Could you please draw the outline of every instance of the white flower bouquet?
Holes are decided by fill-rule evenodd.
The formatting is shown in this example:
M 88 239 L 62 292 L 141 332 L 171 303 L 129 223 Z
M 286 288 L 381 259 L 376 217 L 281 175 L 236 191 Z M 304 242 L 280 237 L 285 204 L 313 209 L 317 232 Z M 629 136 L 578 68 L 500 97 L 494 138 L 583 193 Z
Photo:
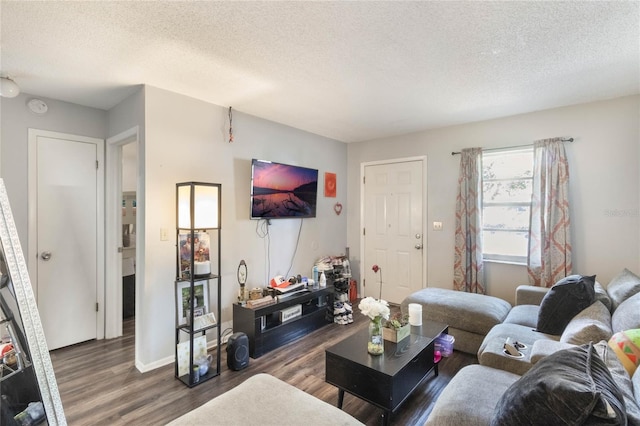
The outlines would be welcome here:
M 385 319 L 385 320 L 389 319 L 390 313 L 388 302 L 384 300 L 378 300 L 372 297 L 366 297 L 361 300 L 358 306 L 362 314 L 368 316 L 371 320 L 375 320 L 377 317 L 381 317 Z

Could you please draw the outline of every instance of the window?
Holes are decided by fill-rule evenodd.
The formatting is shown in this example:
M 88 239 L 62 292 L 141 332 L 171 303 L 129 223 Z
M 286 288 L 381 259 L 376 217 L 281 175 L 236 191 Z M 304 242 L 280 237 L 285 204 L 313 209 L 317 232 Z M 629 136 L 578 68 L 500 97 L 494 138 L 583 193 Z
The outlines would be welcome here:
M 531 203 L 533 170 L 533 147 L 530 148 L 484 152 L 482 157 L 483 165 L 483 257 L 488 260 L 492 260 L 521 263 L 526 263 L 528 249 L 529 219 Z

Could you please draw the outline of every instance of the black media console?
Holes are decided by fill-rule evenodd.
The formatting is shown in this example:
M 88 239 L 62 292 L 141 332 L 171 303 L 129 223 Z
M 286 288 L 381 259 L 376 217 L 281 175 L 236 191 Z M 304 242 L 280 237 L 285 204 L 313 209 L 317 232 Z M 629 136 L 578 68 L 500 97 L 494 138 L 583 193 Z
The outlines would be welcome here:
M 233 304 L 233 332 L 243 332 L 247 335 L 249 342 L 249 355 L 255 359 L 272 350 L 301 337 L 332 322 L 333 302 L 333 286 L 328 285 L 327 287 L 300 293 L 284 298 L 274 304 L 254 309 L 237 304 Z M 295 309 L 296 305 L 301 305 L 301 315 L 287 320 L 287 313 Z M 284 322 L 282 321 L 283 315 L 285 309 Z

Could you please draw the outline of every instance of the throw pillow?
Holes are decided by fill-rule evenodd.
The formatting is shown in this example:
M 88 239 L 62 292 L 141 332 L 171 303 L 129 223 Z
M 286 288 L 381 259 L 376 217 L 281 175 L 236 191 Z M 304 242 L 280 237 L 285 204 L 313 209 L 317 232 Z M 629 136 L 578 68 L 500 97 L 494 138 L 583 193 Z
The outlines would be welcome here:
M 640 328 L 640 292 L 621 303 L 612 314 L 612 328 L 614 332 L 617 332 L 632 329 Z
M 623 396 L 603 361 L 598 355 L 591 342 L 589 344 L 559 351 L 543 359 L 536 364 L 516 382 L 508 388 L 497 404 L 491 425 L 538 425 L 627 424 L 627 420 Z
M 611 313 L 612 309 L 612 301 L 605 289 L 597 280 L 594 285 L 595 293 L 595 300 L 600 301 Z
M 607 341 L 602 341 L 594 344 L 594 348 L 607 367 L 613 379 L 621 391 L 625 402 L 625 409 L 627 416 L 628 426 L 640 426 L 640 400 L 636 401 L 634 394 L 634 386 L 625 369 L 616 355 L 613 349 L 609 347 Z
M 637 275 L 625 268 L 625 269 L 610 281 L 607 287 L 607 291 L 612 301 L 612 309 L 614 310 L 628 298 L 640 292 L 640 279 Z
M 612 336 L 611 319 L 611 315 L 609 311 L 600 301 L 596 300 L 595 302 L 572 318 L 561 335 L 560 342 L 578 345 L 585 344 L 591 342 L 597 343 L 603 340 L 607 340 Z
M 640 329 L 634 329 L 616 333 L 612 336 L 608 343 L 628 373 L 631 378 L 633 376 L 640 362 Z
M 595 276 L 591 276 L 571 275 L 564 278 L 551 287 L 541 302 L 538 316 L 537 331 L 544 333 L 555 335 L 561 335 L 570 320 L 577 314 L 592 304 L 595 299 L 595 292 L 594 288 L 595 280 Z

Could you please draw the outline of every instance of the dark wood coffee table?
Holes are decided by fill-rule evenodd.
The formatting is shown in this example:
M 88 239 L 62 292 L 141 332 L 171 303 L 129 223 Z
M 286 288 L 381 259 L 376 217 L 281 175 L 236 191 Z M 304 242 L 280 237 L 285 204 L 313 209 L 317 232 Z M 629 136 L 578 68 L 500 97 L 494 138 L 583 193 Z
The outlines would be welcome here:
M 345 391 L 366 401 L 382 409 L 383 424 L 388 426 L 390 416 L 426 377 L 433 369 L 438 376 L 438 367 L 434 360 L 434 340 L 442 333 L 448 333 L 448 326 L 441 323 L 427 321 L 421 326 L 411 326 L 411 335 L 397 344 L 389 341 L 384 341 L 385 353 L 379 356 L 373 356 L 367 353 L 368 328 L 363 329 L 326 350 L 326 382 L 339 388 L 337 408 L 342 408 Z

